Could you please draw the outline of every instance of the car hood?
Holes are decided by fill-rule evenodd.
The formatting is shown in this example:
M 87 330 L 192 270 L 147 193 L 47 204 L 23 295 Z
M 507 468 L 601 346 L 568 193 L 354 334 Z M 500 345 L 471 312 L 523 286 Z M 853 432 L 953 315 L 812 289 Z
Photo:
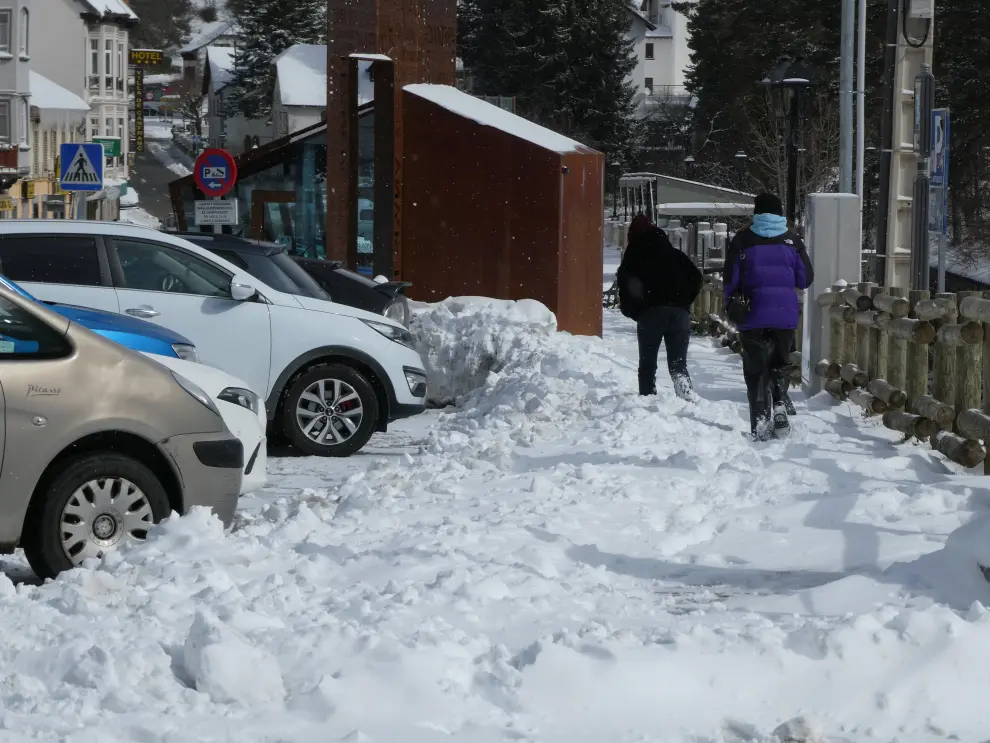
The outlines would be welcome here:
M 389 324 L 405 330 L 403 326 L 380 314 L 377 314 L 328 300 L 324 300 L 301 296 L 295 296 L 294 299 L 305 309 L 335 315 L 351 317 L 356 319 L 372 321 L 381 324 Z
M 141 352 L 145 356 L 149 358 L 193 382 L 214 399 L 225 389 L 229 387 L 236 387 L 246 389 L 251 389 L 248 383 L 223 371 L 207 365 L 175 358 Z
M 178 333 L 150 322 L 120 314 L 63 304 L 45 304 L 49 309 L 90 330 L 97 332 L 116 332 L 137 335 L 172 344 L 194 345 L 192 341 Z

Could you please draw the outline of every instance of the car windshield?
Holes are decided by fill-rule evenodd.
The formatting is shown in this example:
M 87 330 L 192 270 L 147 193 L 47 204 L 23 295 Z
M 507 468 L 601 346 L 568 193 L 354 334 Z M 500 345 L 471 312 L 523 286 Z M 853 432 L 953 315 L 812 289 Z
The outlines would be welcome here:
M 38 300 L 17 284 L 5 276 L 0 275 L 0 283 L 6 288 L 28 299 L 36 301 Z
M 329 296 L 310 275 L 283 252 L 271 255 L 249 252 L 243 253 L 209 247 L 212 252 L 236 265 L 274 289 L 289 294 L 324 300 L 330 300 Z

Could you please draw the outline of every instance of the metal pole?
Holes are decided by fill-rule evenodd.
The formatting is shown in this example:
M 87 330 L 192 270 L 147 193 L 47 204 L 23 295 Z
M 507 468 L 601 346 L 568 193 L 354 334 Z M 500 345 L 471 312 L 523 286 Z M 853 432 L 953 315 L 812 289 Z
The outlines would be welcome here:
M 218 223 L 213 225 L 213 230 L 214 234 L 222 234 L 223 229 L 221 224 Z M 221 197 L 217 197 L 213 200 L 217 201 L 221 201 L 222 199 Z
M 887 279 L 887 245 L 893 226 L 890 222 L 890 206 L 892 187 L 891 169 L 893 158 L 894 103 L 896 95 L 896 83 L 895 76 L 897 60 L 897 42 L 899 33 L 900 9 L 899 0 L 887 0 L 885 55 L 883 82 L 883 107 L 881 125 L 880 160 L 880 186 L 877 202 L 876 268 L 874 273 L 877 281 L 885 286 Z M 888 259 L 893 260 L 892 254 Z
M 796 228 L 797 185 L 799 122 L 799 91 L 793 89 L 791 93 L 788 132 L 787 154 L 788 158 L 787 199 L 787 216 L 788 226 L 792 229 Z
M 840 105 L 840 177 L 839 192 L 852 194 L 853 190 L 853 68 L 854 59 L 856 18 L 855 17 L 854 0 L 842 0 L 841 9 Z
M 917 170 L 913 191 L 912 216 L 912 289 L 928 290 L 930 282 L 930 238 L 929 234 L 930 160 L 933 148 L 931 125 L 934 102 L 934 78 L 930 65 L 921 64 L 919 73 L 915 81 L 915 115 L 918 129 L 916 133 L 918 144 Z
M 856 192 L 860 198 L 862 215 L 865 193 L 865 122 L 866 56 L 867 10 L 868 0 L 859 0 L 858 57 L 857 61 L 856 130 L 856 169 L 857 173 Z
M 938 248 L 938 293 L 945 293 L 946 271 L 947 236 L 944 231 L 939 233 Z

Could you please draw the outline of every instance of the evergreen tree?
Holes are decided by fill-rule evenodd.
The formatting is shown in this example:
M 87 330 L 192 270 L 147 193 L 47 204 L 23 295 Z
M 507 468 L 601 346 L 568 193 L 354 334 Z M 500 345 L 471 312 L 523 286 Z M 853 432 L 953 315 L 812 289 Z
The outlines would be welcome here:
M 130 5 L 140 21 L 130 34 L 130 47 L 135 48 L 143 48 L 173 50 L 182 46 L 190 33 L 192 20 L 195 14 L 195 9 L 191 0 L 173 0 L 167 3 L 160 0 L 130 0 Z
M 635 90 L 626 80 L 636 65 L 631 44 L 625 37 L 631 18 L 624 0 L 464 0 L 459 9 L 459 53 L 474 79 L 476 95 L 516 96 L 518 113 L 531 120 L 572 137 L 606 153 L 610 160 L 628 159 L 638 140 L 639 128 L 633 115 Z
M 241 40 L 235 52 L 232 105 L 246 117 L 256 119 L 266 116 L 271 110 L 275 79 L 273 59 L 292 46 L 301 43 L 320 44 L 326 42 L 326 0 L 242 0 L 237 5 L 238 13 L 233 19 L 237 25 Z

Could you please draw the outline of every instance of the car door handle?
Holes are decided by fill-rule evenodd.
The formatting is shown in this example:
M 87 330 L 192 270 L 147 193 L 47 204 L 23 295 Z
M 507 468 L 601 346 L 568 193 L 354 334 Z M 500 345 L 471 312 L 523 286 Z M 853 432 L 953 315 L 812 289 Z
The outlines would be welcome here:
M 159 316 L 161 313 L 150 307 L 138 307 L 136 308 L 132 308 L 125 310 L 126 314 L 141 318 L 151 318 Z

